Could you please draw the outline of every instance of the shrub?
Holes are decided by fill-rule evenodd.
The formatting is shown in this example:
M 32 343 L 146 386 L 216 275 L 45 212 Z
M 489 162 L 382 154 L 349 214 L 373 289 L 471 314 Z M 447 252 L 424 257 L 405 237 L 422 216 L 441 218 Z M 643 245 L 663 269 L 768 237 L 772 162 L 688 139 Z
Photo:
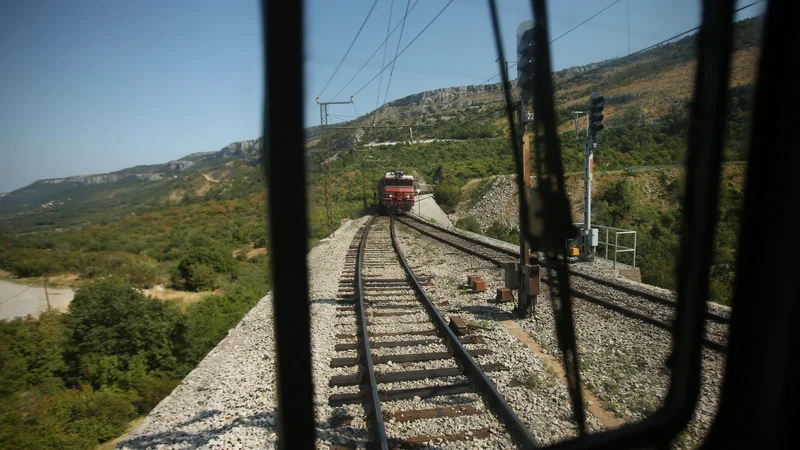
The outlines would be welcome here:
M 446 208 L 453 210 L 457 206 L 460 199 L 460 188 L 455 182 L 449 181 L 444 181 L 436 185 L 434 192 L 434 197 L 443 209 Z
M 213 290 L 219 287 L 218 276 L 210 266 L 203 264 L 191 264 L 193 265 L 184 266 L 181 272 L 184 278 L 184 285 L 186 289 L 193 291 L 208 291 Z
M 70 333 L 69 351 L 72 360 L 79 360 L 78 355 L 98 354 L 96 358 L 83 364 L 89 364 L 100 379 L 117 379 L 113 372 L 115 367 L 126 368 L 133 357 L 143 357 L 149 370 L 169 370 L 175 367 L 172 338 L 179 316 L 177 309 L 170 304 L 147 298 L 124 280 L 117 278 L 110 278 L 79 287 L 70 305 L 70 314 L 66 323 Z M 118 357 L 118 361 L 100 358 L 101 356 Z
M 1 265 L 18 277 L 38 277 L 58 272 L 64 269 L 59 262 L 58 255 L 51 251 L 38 249 L 19 249 L 21 250 L 11 251 L 9 255 L 3 257 L 4 261 Z
M 485 231 L 485 235 L 497 239 L 507 242 L 519 245 L 520 241 L 519 230 L 515 228 L 506 226 L 498 221 L 494 221 Z
M 200 246 L 192 249 L 188 253 L 179 263 L 178 268 L 181 277 L 184 279 L 185 287 L 190 290 L 212 290 L 219 286 L 217 274 L 226 274 L 231 278 L 234 274 L 234 259 L 222 249 L 205 246 Z
M 477 221 L 474 216 L 468 216 L 458 220 L 456 223 L 456 227 L 475 233 L 481 233 L 481 229 L 480 225 Z

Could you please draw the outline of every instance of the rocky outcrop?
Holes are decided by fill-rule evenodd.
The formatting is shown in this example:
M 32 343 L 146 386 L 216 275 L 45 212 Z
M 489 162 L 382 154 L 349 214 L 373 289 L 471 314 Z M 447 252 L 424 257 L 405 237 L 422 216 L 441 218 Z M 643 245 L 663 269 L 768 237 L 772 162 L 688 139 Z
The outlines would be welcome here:
M 494 83 L 496 84 L 475 85 L 451 87 L 422 92 L 398 99 L 388 103 L 387 106 L 392 107 L 400 107 L 410 105 L 417 105 L 422 106 L 449 102 L 456 99 L 478 94 L 483 93 L 488 93 L 501 92 L 501 83 Z
M 193 166 L 198 162 L 208 160 L 215 160 L 227 158 L 247 158 L 249 164 L 256 165 L 258 160 L 263 138 L 252 140 L 247 140 L 231 143 L 218 151 L 194 153 L 178 160 L 174 160 L 167 163 L 148 166 L 141 166 L 134 169 L 128 169 L 112 173 L 75 176 L 40 180 L 34 183 L 52 184 L 67 183 L 79 185 L 92 185 L 117 182 L 123 180 L 157 181 L 167 178 L 173 173 L 183 171 Z
M 179 172 L 188 168 L 194 165 L 194 162 L 187 160 L 179 160 L 175 161 L 171 161 L 167 163 L 168 170 L 173 171 Z

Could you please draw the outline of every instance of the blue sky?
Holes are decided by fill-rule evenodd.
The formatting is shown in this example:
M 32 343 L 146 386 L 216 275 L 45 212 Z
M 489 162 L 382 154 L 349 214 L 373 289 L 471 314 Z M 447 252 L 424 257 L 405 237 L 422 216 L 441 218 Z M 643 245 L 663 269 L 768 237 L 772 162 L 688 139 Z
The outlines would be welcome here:
M 217 150 L 231 142 L 261 136 L 263 67 L 259 2 L 242 0 L 227 2 L 188 0 L 120 2 L 116 1 L 0 0 L 0 99 L 0 192 L 7 192 L 39 179 L 113 171 L 136 165 L 166 162 L 193 152 Z M 422 36 L 398 59 L 387 100 L 438 87 L 481 83 L 498 71 L 487 5 L 485 0 L 455 0 Z M 630 48 L 632 52 L 697 25 L 700 19 L 699 1 L 622 0 L 597 18 L 553 44 L 555 70 L 628 54 L 628 8 L 630 12 Z M 303 98 L 307 125 L 316 125 L 320 117 L 315 99 L 339 62 L 375 0 L 307 0 L 306 89 Z M 332 100 L 385 38 L 391 3 L 393 27 L 403 16 L 407 0 L 380 0 L 346 60 L 321 98 Z M 550 2 L 551 37 L 556 37 L 614 1 L 560 0 Z M 514 59 L 514 33 L 519 22 L 531 16 L 529 0 L 498 0 L 507 59 Z M 355 105 L 331 107 L 334 122 L 370 111 L 383 101 L 389 74 L 386 70 L 378 98 L 378 79 L 355 96 Z M 421 0 L 407 18 L 401 49 L 440 11 L 449 0 Z M 381 50 L 358 77 L 334 100 L 346 100 L 380 71 L 383 54 Z M 392 60 L 400 29 L 392 35 L 386 61 Z M 763 12 L 763 3 L 742 12 L 739 19 Z

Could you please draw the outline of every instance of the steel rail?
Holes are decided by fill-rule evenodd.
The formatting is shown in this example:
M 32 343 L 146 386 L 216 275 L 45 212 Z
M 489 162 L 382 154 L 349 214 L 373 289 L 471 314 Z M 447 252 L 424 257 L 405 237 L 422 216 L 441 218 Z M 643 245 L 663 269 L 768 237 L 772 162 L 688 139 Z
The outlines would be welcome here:
M 588 274 L 569 269 L 570 275 L 576 276 L 598 284 L 624 292 L 630 295 L 639 296 L 655 303 L 658 303 L 675 308 L 677 304 L 675 300 L 662 297 L 633 287 L 620 284 Z M 518 259 L 518 251 L 512 250 L 453 231 L 424 221 L 414 216 L 408 215 L 408 217 L 424 225 L 483 247 L 489 248 L 495 251 L 500 252 L 513 258 Z M 729 324 L 730 318 L 711 312 L 706 312 L 707 319 L 718 323 Z M 488 254 L 483 256 L 473 251 L 470 251 L 465 248 L 456 247 L 476 256 L 480 256 L 501 266 L 502 262 L 494 258 L 487 258 Z M 416 228 L 419 231 L 431 237 L 435 237 L 430 234 Z M 400 221 L 405 224 L 411 226 L 406 222 L 401 219 Z
M 604 307 L 628 317 L 640 320 L 662 329 L 671 331 L 675 328 L 669 323 L 651 316 L 611 302 L 581 291 L 571 288 L 571 292 L 573 296 Z M 622 291 L 630 295 L 641 296 L 658 303 L 674 306 L 674 302 L 639 290 L 570 270 L 570 274 Z M 475 250 L 460 244 L 445 240 L 431 232 L 409 223 L 402 219 L 398 219 L 401 223 L 423 234 L 467 253 L 484 259 L 502 267 L 504 262 L 490 255 L 483 254 Z M 413 216 L 407 216 L 420 223 L 449 235 L 459 238 L 479 246 L 491 249 L 514 258 L 518 257 L 517 253 L 511 250 L 442 228 L 425 222 Z M 718 342 L 703 338 L 702 343 L 710 349 L 722 353 L 727 353 L 727 346 Z M 708 319 L 724 323 L 729 323 L 729 319 L 709 312 Z M 549 280 L 544 280 L 545 284 L 552 285 Z
M 371 351 L 363 293 L 362 262 L 365 244 L 371 226 L 375 219 L 374 216 L 366 225 L 358 247 L 354 280 L 360 329 L 359 360 L 366 369 L 366 376 L 361 376 L 361 391 L 370 393 L 364 396 L 367 404 L 372 410 L 372 423 L 369 429 L 371 440 L 370 447 L 385 450 L 389 449 L 381 408 L 377 381 Z
M 507 403 L 477 363 L 470 355 L 439 313 L 409 266 L 397 243 L 395 231 L 394 216 L 390 216 L 390 230 L 392 245 L 405 272 L 407 277 L 418 297 L 429 314 L 440 336 L 445 340 L 453 355 L 459 362 L 464 375 L 468 377 L 472 383 L 483 395 L 484 399 L 498 416 L 502 419 L 511 435 L 516 439 L 519 446 L 523 448 L 539 448 L 540 444 Z

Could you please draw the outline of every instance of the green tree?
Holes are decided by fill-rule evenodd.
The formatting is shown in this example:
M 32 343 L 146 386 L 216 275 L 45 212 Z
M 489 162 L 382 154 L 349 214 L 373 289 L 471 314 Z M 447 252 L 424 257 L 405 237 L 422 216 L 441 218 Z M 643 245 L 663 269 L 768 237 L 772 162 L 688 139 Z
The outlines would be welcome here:
M 121 376 L 108 373 L 115 370 L 123 370 L 129 367 L 134 357 L 143 358 L 148 370 L 170 370 L 176 367 L 172 341 L 179 315 L 178 311 L 172 304 L 146 298 L 126 281 L 114 277 L 83 285 L 78 289 L 70 306 L 70 314 L 67 322 L 70 334 L 69 350 L 73 363 L 79 366 L 81 373 L 100 380 L 119 380 Z
M 234 276 L 234 260 L 230 254 L 219 248 L 207 245 L 202 245 L 193 247 L 180 262 L 178 268 L 180 275 L 184 280 L 185 285 L 187 289 L 196 291 L 203 290 L 210 290 L 218 287 L 217 274 L 223 274 L 228 276 L 229 278 Z
M 444 180 L 436 185 L 434 191 L 434 196 L 441 207 L 447 210 L 454 210 L 460 200 L 460 187 L 454 180 Z

